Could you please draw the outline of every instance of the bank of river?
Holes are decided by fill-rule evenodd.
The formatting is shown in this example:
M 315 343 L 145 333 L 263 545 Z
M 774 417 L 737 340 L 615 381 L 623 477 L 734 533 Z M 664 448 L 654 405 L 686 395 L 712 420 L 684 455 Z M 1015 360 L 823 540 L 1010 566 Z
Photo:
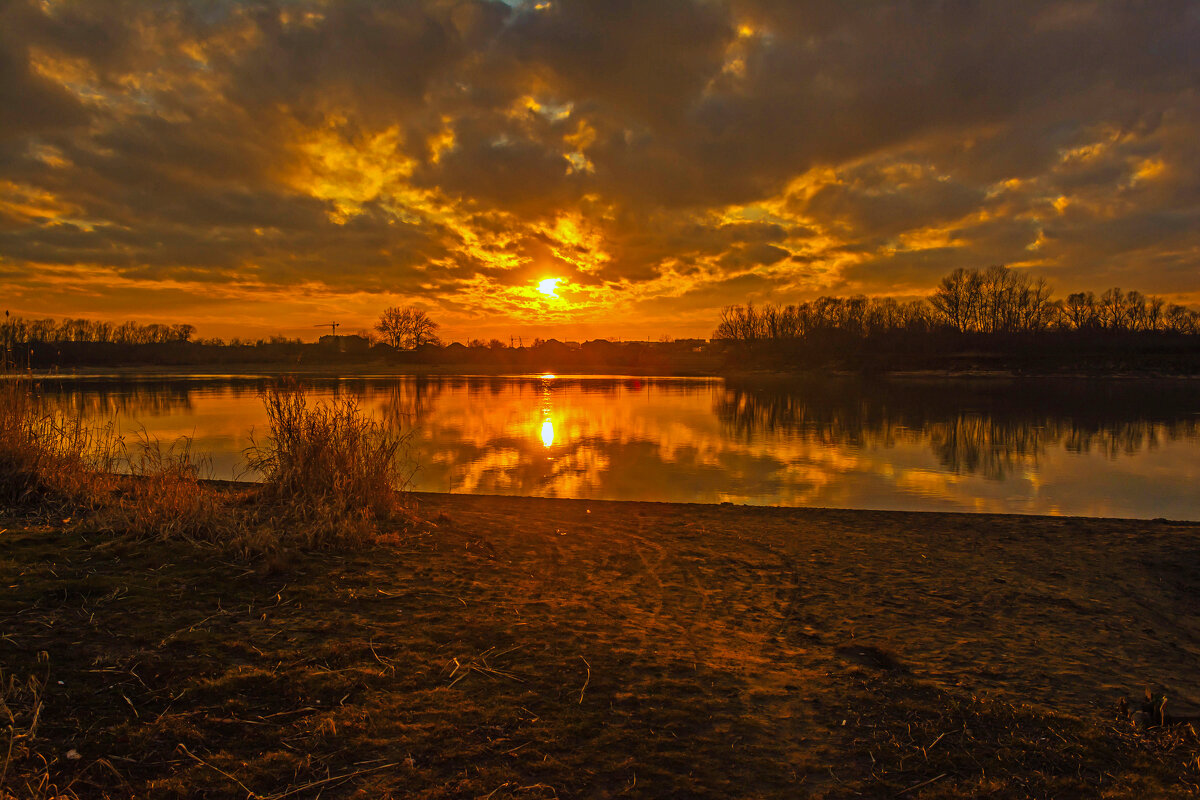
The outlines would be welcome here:
M 1200 699 L 1200 524 L 1076 518 L 790 509 L 417 494 L 418 514 L 434 525 L 391 546 L 353 554 L 295 554 L 245 566 L 169 543 L 137 544 L 9 519 L 0 524 L 0 662 L 6 675 L 41 674 L 36 653 L 49 653 L 49 681 L 35 747 L 49 760 L 52 779 L 84 796 L 271 797 L 311 784 L 294 796 L 357 797 L 849 797 L 1194 796 L 1200 776 L 1194 733 L 1139 729 L 1117 715 L 1117 701 L 1150 687 L 1169 696 L 1173 713 L 1195 713 Z

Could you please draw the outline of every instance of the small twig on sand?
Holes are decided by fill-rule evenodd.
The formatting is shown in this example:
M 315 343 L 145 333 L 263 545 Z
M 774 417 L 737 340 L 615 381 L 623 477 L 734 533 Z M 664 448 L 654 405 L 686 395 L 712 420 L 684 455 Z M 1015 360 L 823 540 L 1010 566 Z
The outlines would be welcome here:
M 587 669 L 587 675 L 583 686 L 580 691 L 579 704 L 582 704 L 585 692 L 590 682 L 590 665 L 584 657 L 580 656 L 581 660 L 584 662 Z
M 16 735 L 12 731 L 10 726 L 10 737 L 8 751 L 3 763 L 3 768 L 0 772 L 0 785 L 2 787 L 7 776 L 9 765 L 11 761 L 14 744 L 16 739 Z
M 447 687 L 452 687 L 468 676 L 471 672 L 475 672 L 491 679 L 504 678 L 524 683 L 524 679 L 515 674 L 491 667 L 488 659 L 505 655 L 521 648 L 524 645 L 518 645 L 499 652 L 494 646 L 484 652 L 472 657 L 464 663 L 455 658 L 450 661 L 456 666 L 449 676 L 452 680 Z
M 511 785 L 510 782 L 506 781 L 486 795 L 481 797 L 480 800 L 490 800 L 496 793 L 505 788 Z
M 261 796 L 251 790 L 236 777 L 192 753 L 183 743 L 179 743 L 176 748 L 199 763 L 221 774 L 241 787 L 252 798 Z
M 266 796 L 262 800 L 281 800 L 306 790 L 331 783 L 345 780 L 362 775 L 383 770 L 389 768 L 399 766 L 399 762 L 394 762 L 360 770 L 353 772 L 320 780 L 287 790 L 283 793 Z
M 935 777 L 907 788 L 897 793 L 896 797 L 902 796 L 908 793 L 933 783 L 947 776 L 949 773 L 943 773 Z
M 373 642 L 369 642 L 368 645 L 373 655 L 378 662 L 386 668 L 382 674 L 390 674 L 394 676 L 396 672 L 395 664 L 389 659 L 382 658 L 376 651 L 373 645 Z

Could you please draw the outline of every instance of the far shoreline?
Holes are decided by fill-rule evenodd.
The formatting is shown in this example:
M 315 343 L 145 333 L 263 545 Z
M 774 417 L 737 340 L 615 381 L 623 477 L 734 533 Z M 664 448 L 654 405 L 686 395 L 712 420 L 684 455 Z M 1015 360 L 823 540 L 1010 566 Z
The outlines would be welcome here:
M 118 378 L 235 379 L 255 380 L 279 378 L 347 378 L 380 379 L 411 377 L 537 378 L 541 377 L 613 379 L 640 378 L 764 381 L 846 380 L 871 381 L 1015 381 L 1038 380 L 1090 381 L 1200 381 L 1200 374 L 1124 370 L 1107 372 L 1079 370 L 1046 372 L 1000 369 L 865 371 L 845 370 L 674 370 L 634 369 L 581 371 L 547 368 L 543 370 L 520 371 L 503 364 L 491 369 L 477 363 L 447 364 L 392 364 L 376 363 L 324 364 L 308 367 L 287 366 L 273 363 L 231 365 L 225 368 L 208 364 L 182 365 L 133 365 L 55 369 L 11 370 L 0 375 L 0 379 L 32 378 L 36 380 L 84 380 Z

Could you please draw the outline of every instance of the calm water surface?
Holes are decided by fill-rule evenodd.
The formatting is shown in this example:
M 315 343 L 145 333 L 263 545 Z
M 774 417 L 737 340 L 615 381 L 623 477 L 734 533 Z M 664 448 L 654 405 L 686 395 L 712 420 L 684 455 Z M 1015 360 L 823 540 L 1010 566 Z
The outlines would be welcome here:
M 365 410 L 413 434 L 417 490 L 589 498 L 909 510 L 954 510 L 1200 520 L 1200 384 L 1183 381 L 974 381 L 866 383 L 846 380 L 762 384 L 693 379 L 523 376 L 319 379 L 308 382 L 314 398 L 354 395 Z M 214 478 L 246 477 L 241 455 L 254 428 L 261 436 L 266 420 L 259 395 L 269 380 L 220 378 L 166 379 L 66 379 L 43 384 L 53 402 L 99 419 L 114 418 L 128 441 L 142 428 L 164 441 L 190 435 L 195 450 L 210 456 Z

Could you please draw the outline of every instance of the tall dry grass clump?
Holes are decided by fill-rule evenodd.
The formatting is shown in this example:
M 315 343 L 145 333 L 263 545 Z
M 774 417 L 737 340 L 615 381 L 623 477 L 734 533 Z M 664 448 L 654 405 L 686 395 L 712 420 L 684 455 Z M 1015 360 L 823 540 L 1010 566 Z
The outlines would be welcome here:
M 112 425 L 94 426 L 85 423 L 84 418 L 47 409 L 38 399 L 33 381 L 27 378 L 0 380 L 0 503 L 16 508 L 64 511 L 94 509 L 102 502 L 110 487 L 109 475 L 117 465 L 120 443 Z
M 211 475 L 211 463 L 194 453 L 191 439 L 185 436 L 166 446 L 142 430 L 130 445 L 115 433 L 115 423 L 97 426 L 55 410 L 38 397 L 33 382 L 25 378 L 0 382 L 0 508 L 18 508 L 36 513 L 79 517 L 74 522 L 89 530 L 144 540 L 183 540 L 257 557 L 296 546 L 353 546 L 380 541 L 380 522 L 411 522 L 402 512 L 401 496 L 415 470 L 409 457 L 409 437 L 364 414 L 353 397 L 312 404 L 299 385 L 283 385 L 263 395 L 270 426 L 262 440 L 255 440 L 245 454 L 250 469 L 259 473 L 264 481 L 258 488 L 219 487 L 204 480 Z
M 409 435 L 395 431 L 361 411 L 353 396 L 312 404 L 302 388 L 293 384 L 273 388 L 263 395 L 269 426 L 265 437 L 244 451 L 248 466 L 263 477 L 262 498 L 274 504 L 277 523 L 291 529 L 281 534 L 306 545 L 346 544 L 371 540 L 379 522 L 395 518 L 401 510 L 400 493 L 407 487 L 415 470 L 410 457 Z
M 230 504 L 230 492 L 222 493 L 202 481 L 211 475 L 211 464 L 207 458 L 193 454 L 191 437 L 182 437 L 165 446 L 142 429 L 132 447 L 123 447 L 122 465 L 130 477 L 115 494 L 103 519 L 103 526 L 137 538 L 163 540 L 180 539 L 192 542 L 223 545 L 236 544 L 244 532 L 245 526 L 240 512 Z

